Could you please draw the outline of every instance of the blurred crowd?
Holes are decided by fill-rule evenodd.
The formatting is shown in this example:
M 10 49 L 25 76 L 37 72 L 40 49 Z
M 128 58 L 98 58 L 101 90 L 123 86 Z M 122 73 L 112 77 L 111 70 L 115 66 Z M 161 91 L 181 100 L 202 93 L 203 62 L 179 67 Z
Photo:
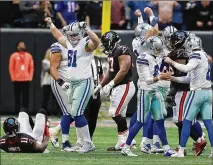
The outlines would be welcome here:
M 43 19 L 48 16 L 52 18 L 57 27 L 61 27 L 70 23 L 77 20 L 82 21 L 86 21 L 89 26 L 93 29 L 101 29 L 102 11 L 102 1 L 73 1 L 69 0 L 65 1 L 26 1 L 15 0 L 11 1 L 1 1 L 0 4 L 0 27 L 14 28 L 47 28 L 47 27 Z M 209 0 L 204 0 L 200 1 L 112 1 L 111 6 L 111 29 L 125 30 L 128 29 L 134 29 L 137 23 L 137 17 L 133 14 L 136 9 L 143 11 L 144 8 L 148 6 L 152 8 L 155 14 L 159 16 L 159 25 L 161 29 L 169 25 L 174 25 L 176 28 L 186 30 L 213 30 L 213 3 Z M 144 20 L 148 22 L 148 17 L 143 13 Z

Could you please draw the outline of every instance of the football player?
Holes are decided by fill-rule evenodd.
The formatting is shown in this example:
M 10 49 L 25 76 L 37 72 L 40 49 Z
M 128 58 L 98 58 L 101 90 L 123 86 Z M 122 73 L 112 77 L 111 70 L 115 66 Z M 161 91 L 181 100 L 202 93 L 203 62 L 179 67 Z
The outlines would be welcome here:
M 47 126 L 46 125 L 46 115 L 44 111 L 40 110 L 36 115 L 35 124 L 33 128 L 30 124 L 30 117 L 26 112 L 22 111 L 19 113 L 18 120 L 12 117 L 7 118 L 4 122 L 3 125 L 3 129 L 6 135 L 0 138 L 0 149 L 4 150 L 5 152 L 14 153 L 43 153 L 46 149 L 48 144 L 49 138 L 49 131 Z
M 137 59 L 137 69 L 139 77 L 138 83 L 137 106 L 137 120 L 130 130 L 128 138 L 127 138 L 125 146 L 122 149 L 121 153 L 126 156 L 138 156 L 133 154 L 130 149 L 130 145 L 133 139 L 144 124 L 146 120 L 148 113 L 151 112 L 152 118 L 154 118 L 157 128 L 158 126 L 159 135 L 165 151 L 164 156 L 170 156 L 174 153 L 170 149 L 167 141 L 166 132 L 164 125 L 164 120 L 162 108 L 161 97 L 162 97 L 159 93 L 157 89 L 158 85 L 156 82 L 160 80 L 167 80 L 171 76 L 167 73 L 159 73 L 159 67 L 156 61 L 155 57 L 161 54 L 163 47 L 163 42 L 158 36 L 152 36 L 147 39 L 146 44 L 146 48 L 147 48 L 146 52 L 140 54 Z
M 184 48 L 186 49 L 189 60 L 186 65 L 178 63 L 172 60 L 168 57 L 165 58 L 164 61 L 182 72 L 189 73 L 183 77 L 176 77 L 172 76 L 170 80 L 180 83 L 190 83 L 190 90 L 185 97 L 187 101 L 185 105 L 183 105 L 184 113 L 183 118 L 183 127 L 181 133 L 181 137 L 180 148 L 178 152 L 172 155 L 172 157 L 184 157 L 184 149 L 186 145 L 188 138 L 190 134 L 190 129 L 192 122 L 196 117 L 199 112 L 201 113 L 201 117 L 208 132 L 209 139 L 212 148 L 210 158 L 213 158 L 213 137 L 212 114 L 212 97 L 211 80 L 210 76 L 211 68 L 208 59 L 207 55 L 201 46 L 201 39 L 198 36 L 188 37 L 184 43 Z M 179 47 L 183 44 L 179 34 L 178 36 L 177 33 L 174 33 L 171 39 L 173 47 Z
M 179 145 L 180 143 L 181 133 L 182 127 L 182 123 L 184 116 L 184 106 L 187 102 L 186 97 L 190 90 L 189 83 L 184 83 L 171 82 L 171 89 L 167 99 L 168 104 L 172 104 L 173 108 L 173 120 L 175 124 L 178 128 L 179 140 Z M 183 31 L 178 31 L 173 34 L 173 30 L 172 30 L 170 35 L 168 35 L 169 31 L 172 28 L 169 28 L 167 32 L 167 37 L 162 37 L 170 41 L 166 45 L 169 51 L 170 50 L 171 51 L 168 56 L 173 60 L 177 62 L 182 64 L 186 64 L 188 61 L 188 56 L 187 56 L 185 48 L 184 49 L 183 44 L 185 41 L 186 37 L 190 36 L 194 36 L 195 35 L 191 33 L 189 34 Z M 194 145 L 195 151 L 195 155 L 198 156 L 201 154 L 205 147 L 207 143 L 204 138 L 203 135 L 202 129 L 200 124 L 195 118 L 192 123 L 190 137 L 195 141 Z M 188 75 L 185 73 L 181 72 L 172 66 L 170 66 L 171 74 L 173 76 L 174 76 L 180 77 Z M 172 43 L 176 42 L 172 40 L 177 40 L 175 41 L 180 43 L 174 47 Z M 179 146 L 176 150 L 177 151 L 179 150 Z M 174 36 L 179 36 L 177 37 Z
M 132 80 L 132 55 L 130 50 L 127 46 L 119 44 L 120 38 L 117 33 L 113 32 L 114 31 L 109 31 L 104 34 L 101 38 L 101 42 L 104 49 L 103 52 L 108 56 L 109 68 L 101 83 L 96 87 L 94 91 L 95 96 L 102 88 L 102 95 L 110 96 L 110 100 L 109 115 L 115 122 L 117 124 L 118 138 L 117 144 L 113 147 L 108 148 L 108 151 L 120 150 L 122 146 L 125 142 L 128 135 L 128 130 L 127 126 L 126 115 L 127 107 L 129 102 L 132 98 L 135 92 L 135 88 L 134 84 Z
M 66 92 L 68 88 L 65 84 L 69 84 L 68 75 L 68 49 L 67 49 L 60 44 L 58 43 L 54 43 L 53 45 L 52 43 L 50 50 L 51 50 L 50 65 L 50 73 L 52 77 L 51 82 L 51 87 L 53 92 L 62 111 L 63 115 L 61 121 L 59 125 L 53 128 L 50 128 L 50 139 L 54 147 L 59 147 L 58 141 L 57 137 L 61 130 L 62 130 L 62 145 L 61 150 L 64 151 L 69 151 L 67 152 L 73 151 L 72 146 L 69 141 L 69 135 L 70 125 L 74 120 L 70 114 L 69 110 L 69 106 L 68 99 Z M 57 83 L 59 78 L 66 82 L 63 86 L 61 86 Z
M 93 83 L 92 75 L 91 64 L 93 57 L 93 52 L 98 46 L 100 42 L 98 36 L 89 28 L 85 22 L 74 22 L 64 27 L 63 28 L 63 32 L 65 36 L 58 30 L 52 22 L 51 18 L 49 17 L 44 19 L 50 27 L 51 31 L 53 35 L 58 41 L 62 46 L 68 49 L 68 78 L 71 82 L 69 83 L 60 78 L 56 80 L 58 84 L 64 88 L 68 88 L 67 95 L 68 93 L 68 99 L 70 106 L 71 114 L 75 121 L 75 126 L 77 130 L 77 136 L 83 138 L 82 147 L 75 149 L 79 153 L 84 153 L 95 150 L 94 144 L 92 143 L 88 128 L 88 124 L 86 119 L 84 115 L 84 111 L 92 94 L 94 84 Z M 84 37 L 85 32 L 87 33 L 88 37 Z

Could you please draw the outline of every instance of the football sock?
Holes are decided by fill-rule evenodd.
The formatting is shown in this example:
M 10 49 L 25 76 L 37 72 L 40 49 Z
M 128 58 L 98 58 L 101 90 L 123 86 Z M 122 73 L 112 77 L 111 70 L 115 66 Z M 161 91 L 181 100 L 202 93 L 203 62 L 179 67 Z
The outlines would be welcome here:
M 113 117 L 112 118 L 115 122 L 117 125 L 117 127 L 118 133 L 122 133 L 126 131 L 127 129 L 128 131 L 127 125 L 126 118 L 121 116 L 122 115 L 117 115 L 119 116 Z
M 63 115 L 61 121 L 61 126 L 62 134 L 64 134 L 68 135 L 69 133 L 70 128 L 70 124 L 73 120 L 71 117 L 71 115 Z
M 167 137 L 165 128 L 164 123 L 164 119 L 160 119 L 162 120 L 158 120 L 154 121 L 156 122 L 156 124 L 158 131 L 158 135 L 161 141 L 163 146 L 168 145 Z
M 129 128 L 129 131 L 133 125 L 134 125 L 137 120 L 137 112 L 135 112 L 131 118 Z
M 155 122 L 154 121 L 153 130 L 153 144 L 158 143 L 160 143 L 160 139 L 159 139 L 157 127 Z
M 151 119 L 150 118 L 148 126 L 146 132 L 147 130 L 147 136 L 145 136 L 149 139 L 153 139 L 153 133 L 154 121 L 155 120 Z
M 182 122 L 178 122 L 179 123 L 176 123 L 177 128 L 178 126 L 178 132 L 179 142 L 179 146 L 180 144 L 181 135 L 182 127 Z
M 77 143 L 82 144 L 83 142 L 83 137 L 82 136 L 79 128 L 76 128 L 76 131 Z
M 142 128 L 143 132 L 143 135 L 142 133 L 143 137 L 147 137 L 147 131 L 149 123 L 149 122 L 151 119 L 151 113 L 149 113 L 145 122 L 143 126 L 143 130 Z
M 191 126 L 191 130 L 192 134 L 194 134 L 198 136 L 198 137 L 202 137 L 203 134 L 201 126 L 199 122 L 198 121 L 196 122 Z
M 136 122 L 132 127 L 129 132 L 128 139 L 127 137 L 126 143 L 127 145 L 131 145 L 131 143 L 134 138 L 139 131 L 143 125 L 143 123 L 138 121 L 136 121 Z
M 210 119 L 208 120 L 203 120 L 203 122 L 207 130 L 209 139 L 211 146 L 212 148 L 213 146 L 213 129 L 212 120 Z
M 181 140 L 180 145 L 181 147 L 185 147 L 188 139 L 190 135 L 190 133 L 191 121 L 190 120 L 184 119 L 183 122 L 183 127 L 181 133 Z
M 87 121 L 84 115 L 80 115 L 82 116 L 78 116 L 74 117 L 75 121 L 76 130 L 77 129 L 81 130 L 79 132 L 83 138 L 83 140 L 85 140 L 91 142 L 91 140 L 89 132 L 88 125 Z
M 62 143 L 66 143 L 64 142 L 69 141 L 69 134 L 62 134 Z

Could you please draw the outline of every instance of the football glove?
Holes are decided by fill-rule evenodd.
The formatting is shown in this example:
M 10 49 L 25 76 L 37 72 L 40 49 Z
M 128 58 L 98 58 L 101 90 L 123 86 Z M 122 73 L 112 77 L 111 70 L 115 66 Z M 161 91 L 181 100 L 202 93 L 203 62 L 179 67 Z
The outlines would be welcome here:
M 102 85 L 100 84 L 94 89 L 93 93 L 92 97 L 93 95 L 93 99 L 97 99 L 98 93 L 99 95 L 101 88 L 102 90 Z
M 86 31 L 84 32 L 88 32 L 90 29 L 88 25 L 87 26 L 86 22 L 83 22 L 83 21 L 79 23 L 80 28 L 84 30 Z
M 109 83 L 105 86 L 104 86 L 103 90 L 102 95 L 106 95 L 108 97 L 110 94 L 111 90 L 114 86 L 114 81 L 110 81 L 110 83 Z
M 70 83 L 66 82 L 63 80 L 59 78 L 57 81 L 57 82 L 62 88 L 65 92 L 69 89 L 70 85 Z

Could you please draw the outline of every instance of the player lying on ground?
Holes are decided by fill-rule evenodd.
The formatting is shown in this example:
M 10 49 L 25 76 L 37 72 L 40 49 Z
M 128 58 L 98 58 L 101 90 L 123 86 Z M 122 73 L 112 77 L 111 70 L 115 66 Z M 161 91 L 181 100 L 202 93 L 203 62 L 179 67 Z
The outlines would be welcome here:
M 51 18 L 47 17 L 45 20 L 50 27 L 51 31 L 53 35 L 58 41 L 62 46 L 68 49 L 68 77 L 70 84 L 66 82 L 60 78 L 57 80 L 58 84 L 62 87 L 66 85 L 69 105 L 70 112 L 75 121 L 75 125 L 77 133 L 77 138 L 80 143 L 77 142 L 76 147 L 76 151 L 79 153 L 83 153 L 95 150 L 94 144 L 92 143 L 88 128 L 88 124 L 86 119 L 84 115 L 84 112 L 89 100 L 91 97 L 94 86 L 94 83 L 92 78 L 92 74 L 91 65 L 93 57 L 93 51 L 98 47 L 100 42 L 98 36 L 89 28 L 85 22 L 74 22 L 66 26 L 62 29 L 65 36 L 58 30 L 52 22 Z M 86 32 L 89 37 L 83 37 Z
M 18 122 L 15 118 L 11 117 L 10 117 L 5 120 L 3 124 L 3 128 L 6 135 L 0 138 L 0 149 L 1 149 L 7 152 L 18 153 L 43 153 L 46 149 L 48 144 L 49 138 L 49 132 L 48 128 L 46 124 L 46 112 L 41 110 L 36 115 L 35 123 L 33 127 L 30 124 L 30 117 L 27 113 L 22 111 L 20 112 L 18 118 Z

